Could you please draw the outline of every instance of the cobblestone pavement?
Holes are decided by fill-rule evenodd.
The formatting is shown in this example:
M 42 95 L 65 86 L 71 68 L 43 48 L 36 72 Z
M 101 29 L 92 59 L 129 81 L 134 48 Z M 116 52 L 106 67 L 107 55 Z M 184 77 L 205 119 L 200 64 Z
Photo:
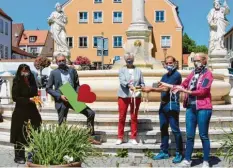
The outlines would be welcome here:
M 147 157 L 138 157 L 140 156 L 135 157 L 129 156 L 131 157 L 123 158 L 119 158 L 112 156 L 107 156 L 109 157 L 103 156 L 105 157 L 89 157 L 82 165 L 83 168 L 90 167 L 103 167 L 107 168 L 112 167 L 137 167 L 141 166 L 145 168 L 146 164 L 152 164 L 154 168 L 155 167 L 178 167 L 178 165 L 173 164 L 172 161 L 172 157 L 169 159 L 165 160 L 155 161 Z M 14 163 L 14 152 L 13 147 L 9 147 L 1 146 L 0 144 L 0 167 L 25 167 L 25 165 L 21 165 L 17 164 Z M 212 156 L 210 160 L 210 166 L 215 167 L 230 167 L 223 158 L 221 156 L 220 158 Z M 202 160 L 200 159 L 193 159 L 192 166 L 193 167 L 201 167 L 202 165 Z M 233 168 L 232 164 L 231 168 Z
M 88 158 L 85 163 L 82 164 L 82 167 L 107 167 L 105 168 L 112 167 L 148 167 L 150 163 L 154 167 L 180 167 L 176 164 L 173 164 L 172 161 L 173 158 L 171 157 L 170 159 L 164 160 L 155 161 L 147 157 L 143 157 L 139 158 L 140 157 L 134 158 L 135 157 L 119 158 L 115 157 L 111 156 L 113 157 L 102 157 L 101 159 L 99 158 Z M 230 167 L 229 164 L 226 163 L 223 158 L 213 157 L 211 157 L 210 164 L 211 167 Z M 195 159 L 195 157 L 192 161 L 192 167 L 202 167 L 202 160 L 200 159 Z M 233 164 L 231 167 L 232 168 L 233 168 Z

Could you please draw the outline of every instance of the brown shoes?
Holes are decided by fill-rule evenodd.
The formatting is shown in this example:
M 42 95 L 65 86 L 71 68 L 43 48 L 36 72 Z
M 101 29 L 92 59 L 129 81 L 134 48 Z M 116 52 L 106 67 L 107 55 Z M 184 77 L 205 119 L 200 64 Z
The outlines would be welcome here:
M 101 141 L 98 141 L 94 139 L 90 139 L 88 140 L 92 143 L 91 144 L 97 145 L 101 145 L 102 144 Z

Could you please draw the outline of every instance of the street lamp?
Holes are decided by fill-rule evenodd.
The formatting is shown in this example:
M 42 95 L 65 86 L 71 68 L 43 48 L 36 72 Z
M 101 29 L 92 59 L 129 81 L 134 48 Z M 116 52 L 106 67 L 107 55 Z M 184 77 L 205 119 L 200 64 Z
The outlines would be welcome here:
M 102 71 L 104 68 L 104 32 L 101 32 L 101 36 L 102 48 L 101 55 L 102 53 L 101 57 L 102 55 Z

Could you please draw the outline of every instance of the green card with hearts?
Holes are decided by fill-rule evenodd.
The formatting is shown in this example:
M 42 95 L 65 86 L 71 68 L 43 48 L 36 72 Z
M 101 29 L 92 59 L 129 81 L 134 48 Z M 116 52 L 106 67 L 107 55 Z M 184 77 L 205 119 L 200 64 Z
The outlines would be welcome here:
M 65 83 L 67 84 L 62 85 L 59 89 L 62 93 L 68 100 L 68 101 L 74 110 L 74 111 L 79 113 L 87 107 L 85 103 L 77 101 L 78 94 L 74 89 L 69 83 Z

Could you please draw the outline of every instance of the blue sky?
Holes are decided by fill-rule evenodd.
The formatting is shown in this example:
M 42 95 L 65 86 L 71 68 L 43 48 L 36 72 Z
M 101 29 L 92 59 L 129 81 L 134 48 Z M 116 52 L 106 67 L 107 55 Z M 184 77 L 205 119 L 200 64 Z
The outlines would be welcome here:
M 67 0 L 1 0 L 0 8 L 1 8 L 17 23 L 24 23 L 25 29 L 37 29 L 35 28 L 44 29 L 49 29 L 47 23 L 47 19 L 50 14 L 54 9 L 54 6 L 56 2 L 64 3 Z M 197 42 L 197 44 L 202 45 L 202 44 L 207 45 L 209 37 L 209 28 L 207 22 L 206 17 L 211 8 L 213 4 L 213 0 L 172 0 L 179 8 L 180 17 L 184 26 L 184 32 L 188 33 L 189 36 Z M 233 25 L 233 0 L 227 0 L 228 4 L 232 11 L 227 17 L 230 22 L 230 24 L 227 29 L 228 31 Z

